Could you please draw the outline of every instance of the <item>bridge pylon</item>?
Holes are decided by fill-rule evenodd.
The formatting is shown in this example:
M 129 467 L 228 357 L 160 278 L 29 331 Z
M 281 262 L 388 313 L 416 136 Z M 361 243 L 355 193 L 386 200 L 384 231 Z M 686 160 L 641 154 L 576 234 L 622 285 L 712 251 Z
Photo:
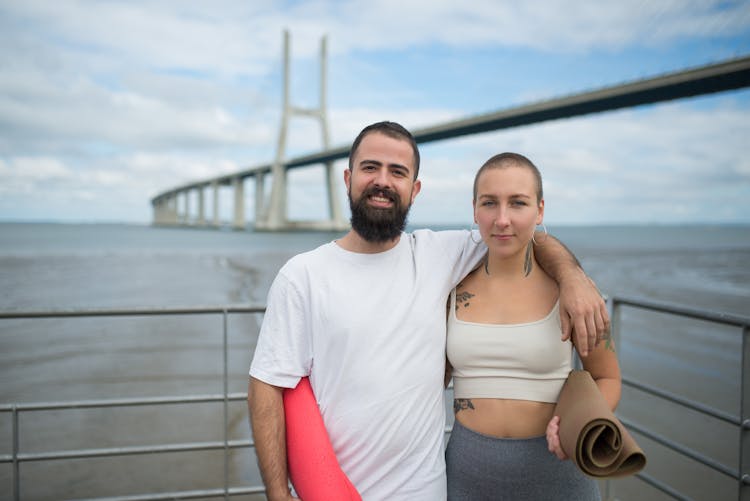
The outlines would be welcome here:
M 259 203 L 255 206 L 263 210 L 255 216 L 255 230 L 276 231 L 303 229 L 328 230 L 335 231 L 348 229 L 349 224 L 342 213 L 337 194 L 337 181 L 332 160 L 324 163 L 326 178 L 326 187 L 329 219 L 313 221 L 292 221 L 288 219 L 287 190 L 286 144 L 290 118 L 300 116 L 317 119 L 321 128 L 322 144 L 324 150 L 330 149 L 329 131 L 326 107 L 326 89 L 327 41 L 325 36 L 321 39 L 320 58 L 320 85 L 319 104 L 317 108 L 301 108 L 290 104 L 289 73 L 289 32 L 285 30 L 283 49 L 283 109 L 275 159 L 271 167 L 272 184 L 267 203 Z M 259 188 L 256 192 L 256 196 L 262 196 L 262 185 L 263 177 L 256 177 Z

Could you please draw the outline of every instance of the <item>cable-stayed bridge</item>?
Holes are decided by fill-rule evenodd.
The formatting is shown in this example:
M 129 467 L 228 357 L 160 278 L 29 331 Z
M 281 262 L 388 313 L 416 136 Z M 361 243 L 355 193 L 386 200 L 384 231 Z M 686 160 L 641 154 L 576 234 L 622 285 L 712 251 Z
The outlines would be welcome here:
M 255 178 L 255 219 L 253 226 L 256 230 L 283 231 L 298 229 L 343 230 L 348 226 L 336 197 L 337 176 L 333 173 L 333 161 L 348 157 L 350 144 L 329 148 L 326 108 L 326 39 L 321 42 L 321 75 L 319 108 L 310 109 L 297 108 L 289 104 L 289 51 L 288 34 L 284 36 L 284 94 L 282 118 L 276 157 L 272 163 L 243 169 L 237 172 L 178 186 L 161 193 L 152 199 L 154 225 L 222 226 L 223 222 L 219 220 L 219 186 L 232 186 L 234 204 L 233 217 L 230 223 L 234 229 L 245 229 L 244 180 Z M 412 131 L 419 144 L 535 123 L 738 89 L 750 86 L 750 55 L 726 61 L 581 93 L 468 117 Z M 291 221 L 287 216 L 287 173 L 290 169 L 321 165 L 325 166 L 329 217 L 321 221 Z M 285 160 L 286 137 L 289 119 L 296 114 L 315 118 L 321 123 L 323 151 Z M 206 215 L 205 193 L 208 189 L 213 190 L 211 218 Z M 197 216 L 192 217 L 189 205 L 190 192 L 197 192 Z M 272 184 L 270 194 L 266 195 L 265 182 L 270 176 Z

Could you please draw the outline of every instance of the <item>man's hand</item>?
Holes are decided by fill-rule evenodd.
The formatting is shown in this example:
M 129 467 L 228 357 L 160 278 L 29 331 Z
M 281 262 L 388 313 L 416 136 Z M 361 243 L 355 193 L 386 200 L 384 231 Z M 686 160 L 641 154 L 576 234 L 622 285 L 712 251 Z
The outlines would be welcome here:
M 582 358 L 587 356 L 590 350 L 594 349 L 600 341 L 609 337 L 610 321 L 606 303 L 595 284 L 580 268 L 577 273 L 568 273 L 560 284 L 560 312 L 563 341 L 570 339 L 572 334 L 575 336 L 573 340 L 578 352 Z
M 607 338 L 609 334 L 609 317 L 605 302 L 594 283 L 586 276 L 574 255 L 558 240 L 551 236 L 546 237 L 542 236 L 539 244 L 534 244 L 534 253 L 541 267 L 558 283 L 560 290 L 560 310 L 563 341 L 570 339 L 573 332 L 575 332 L 574 342 L 581 357 L 585 357 L 595 347 L 599 340 Z
M 300 501 L 300 499 L 296 497 L 293 497 L 290 492 L 285 493 L 287 494 L 282 494 L 281 497 L 273 497 L 269 496 L 267 501 Z M 268 497 L 268 492 L 267 495 Z

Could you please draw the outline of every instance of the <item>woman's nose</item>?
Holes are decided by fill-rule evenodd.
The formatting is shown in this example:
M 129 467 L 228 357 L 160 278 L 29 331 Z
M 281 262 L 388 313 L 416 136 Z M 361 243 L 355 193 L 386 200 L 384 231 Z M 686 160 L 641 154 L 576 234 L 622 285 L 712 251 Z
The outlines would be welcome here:
M 503 227 L 509 225 L 509 219 L 507 211 L 503 208 L 500 208 L 497 213 L 494 222 L 496 226 Z

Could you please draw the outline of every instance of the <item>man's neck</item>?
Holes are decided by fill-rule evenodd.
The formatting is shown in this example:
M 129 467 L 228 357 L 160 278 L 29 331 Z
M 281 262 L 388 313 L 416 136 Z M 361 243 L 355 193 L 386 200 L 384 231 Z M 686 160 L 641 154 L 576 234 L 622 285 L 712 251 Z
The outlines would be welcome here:
M 391 249 L 397 245 L 400 240 L 400 233 L 395 239 L 382 242 L 371 242 L 366 240 L 358 233 L 354 230 L 350 230 L 345 236 L 337 240 L 336 243 L 342 248 L 348 251 L 357 253 L 372 254 L 384 252 Z

